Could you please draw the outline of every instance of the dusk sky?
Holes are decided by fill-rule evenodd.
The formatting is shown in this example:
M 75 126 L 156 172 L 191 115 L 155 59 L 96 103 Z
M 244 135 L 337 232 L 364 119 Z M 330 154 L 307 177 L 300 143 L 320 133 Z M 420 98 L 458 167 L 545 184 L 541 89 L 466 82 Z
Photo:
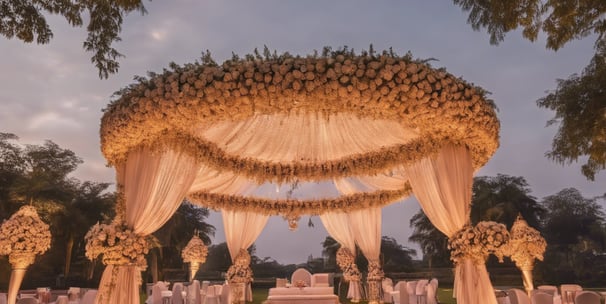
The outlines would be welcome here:
M 553 194 L 567 187 L 576 187 L 587 198 L 606 193 L 606 174 L 601 172 L 593 183 L 580 174 L 580 162 L 564 167 L 545 158 L 557 127 L 544 127 L 554 113 L 537 107 L 536 100 L 545 95 L 545 91 L 556 89 L 556 79 L 582 72 L 593 54 L 593 37 L 570 43 L 557 52 L 545 49 L 544 36 L 534 43 L 522 39 L 520 32 L 511 32 L 499 46 L 490 46 L 488 33 L 475 31 L 466 23 L 467 15 L 449 1 L 428 0 L 408 1 L 326 1 L 250 0 L 232 1 L 181 0 L 144 2 L 148 15 L 133 14 L 126 16 L 121 36 L 123 41 L 115 46 L 127 57 L 120 59 L 120 72 L 102 81 L 81 46 L 86 34 L 85 29 L 69 27 L 66 21 L 55 16 L 48 17 L 54 36 L 49 45 L 26 44 L 17 40 L 0 39 L 0 131 L 18 134 L 21 144 L 39 144 L 48 139 L 76 153 L 85 161 L 74 175 L 77 179 L 114 183 L 114 169 L 105 167 L 105 161 L 100 152 L 99 133 L 101 110 L 109 103 L 112 93 L 132 83 L 134 75 L 145 75 L 147 71 L 159 72 L 172 61 L 181 64 L 190 63 L 200 58 L 200 53 L 208 48 L 217 62 L 230 58 L 233 52 L 242 56 L 266 45 L 272 50 L 302 55 L 309 54 L 326 46 L 337 48 L 345 45 L 357 51 L 367 48 L 372 43 L 376 51 L 391 48 L 400 55 L 410 51 L 415 58 L 436 58 L 431 64 L 435 67 L 444 67 L 451 73 L 490 91 L 499 109 L 497 115 L 501 121 L 500 147 L 489 163 L 476 174 L 493 176 L 499 173 L 525 177 L 537 199 Z M 274 217 L 256 242 L 257 256 L 264 257 L 270 256 L 282 263 L 304 262 L 309 255 L 320 256 L 322 242 L 327 235 L 318 217 L 311 218 L 316 228 L 307 228 L 307 217 L 301 219 L 299 231 L 291 232 L 283 218 Z M 419 249 L 406 241 L 411 233 L 409 218 L 420 209 L 414 198 L 385 207 L 383 213 L 383 235 L 391 236 L 406 246 Z M 220 213 L 213 212 L 208 221 L 218 229 L 212 243 L 224 242 Z

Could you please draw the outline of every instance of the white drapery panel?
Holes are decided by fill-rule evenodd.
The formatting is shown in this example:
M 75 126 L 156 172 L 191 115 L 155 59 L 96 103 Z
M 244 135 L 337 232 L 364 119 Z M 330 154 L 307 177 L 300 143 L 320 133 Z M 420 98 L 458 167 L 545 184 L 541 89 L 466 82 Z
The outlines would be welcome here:
M 355 211 L 349 213 L 349 220 L 354 237 L 357 244 L 360 248 L 366 258 L 370 261 L 374 261 L 378 262 L 380 256 L 381 238 L 382 208 L 378 207 Z
M 349 214 L 338 212 L 330 212 L 322 214 L 319 216 L 328 233 L 342 246 L 347 249 L 348 249 L 351 254 L 356 255 L 355 240 L 354 235 L 349 222 Z M 353 301 L 358 301 L 361 299 L 360 282 L 358 281 L 355 282 L 351 281 L 349 287 L 347 297 L 353 299 Z
M 227 245 L 233 262 L 241 249 L 247 250 L 251 246 L 260 234 L 268 221 L 269 216 L 257 213 L 244 211 L 232 210 L 222 210 L 222 215 L 226 240 Z
M 426 158 L 411 165 L 405 169 L 414 193 L 423 210 L 434 226 L 445 234 L 450 237 L 463 227 L 469 221 L 473 176 L 473 167 L 469 151 L 464 147 L 448 145 L 434 158 Z M 455 276 L 455 285 L 454 292 L 459 304 L 497 304 L 496 298 L 485 265 L 475 265 L 470 259 L 456 265 Z
M 354 236 L 349 223 L 349 218 L 348 214 L 339 212 L 330 212 L 328 213 L 324 213 L 319 216 L 323 224 L 330 236 L 334 238 L 339 244 L 350 251 L 354 256 L 356 252 Z
M 125 220 L 128 226 L 133 228 L 134 232 L 143 235 L 149 235 L 164 225 L 180 205 L 195 178 L 199 168 L 194 158 L 179 150 L 168 148 L 162 151 L 152 151 L 147 148 L 140 148 L 130 152 L 124 166 L 116 168 L 118 184 L 123 186 L 126 209 Z M 115 265 L 108 265 L 105 270 L 100 283 L 99 292 L 96 299 L 96 303 L 114 303 L 135 304 L 139 303 L 140 268 L 135 266 Z M 112 277 L 112 271 L 118 274 Z M 116 280 L 116 282 L 111 283 L 112 278 Z
M 291 113 L 289 114 L 257 115 L 243 120 L 219 122 L 211 126 L 199 126 L 196 131 L 198 136 L 216 144 L 231 155 L 237 155 L 244 158 L 250 157 L 255 159 L 276 162 L 290 162 L 303 160 L 314 161 L 326 161 L 339 159 L 346 156 L 373 151 L 381 148 L 404 144 L 419 136 L 418 131 L 410 128 L 406 128 L 396 121 L 376 119 L 364 119 L 350 113 L 340 113 L 327 115 L 319 113 Z

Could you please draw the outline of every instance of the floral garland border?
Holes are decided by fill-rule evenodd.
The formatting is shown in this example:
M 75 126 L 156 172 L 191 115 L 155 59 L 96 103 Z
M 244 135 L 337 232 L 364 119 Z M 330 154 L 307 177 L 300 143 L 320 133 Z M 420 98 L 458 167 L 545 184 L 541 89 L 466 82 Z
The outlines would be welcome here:
M 249 211 L 269 215 L 299 215 L 303 214 L 312 215 L 318 215 L 328 210 L 348 212 L 373 207 L 384 206 L 411 194 L 411 186 L 407 183 L 404 189 L 392 191 L 387 190 L 370 193 L 360 193 L 341 196 L 337 198 L 330 198 L 311 200 L 300 200 L 288 199 L 274 200 L 270 199 L 229 195 L 202 192 L 190 193 L 187 199 L 194 203 L 217 210 L 230 210 Z
M 287 54 L 263 58 L 234 59 L 226 61 L 220 66 L 213 62 L 191 64 L 181 67 L 175 65 L 161 75 L 152 75 L 151 79 L 138 78 L 139 82 L 118 93 L 119 97 L 108 106 L 102 119 L 101 132 L 102 151 L 111 165 L 124 161 L 129 151 L 141 145 L 161 141 L 168 131 L 188 134 L 193 131 L 188 129 L 199 124 L 212 124 L 220 121 L 245 119 L 254 115 L 298 112 L 327 114 L 349 112 L 362 117 L 396 120 L 407 127 L 421 128 L 421 138 L 429 135 L 438 140 L 446 140 L 465 145 L 470 149 L 476 169 L 487 162 L 498 146 L 499 124 L 491 101 L 486 99 L 483 90 L 449 74 L 441 69 L 437 70 L 422 62 L 415 62 L 408 56 L 401 57 L 388 53 L 378 56 L 370 54 L 356 55 L 351 52 L 336 52 L 320 57 L 293 57 Z M 240 158 L 224 158 L 213 145 L 205 144 L 200 156 L 219 168 L 226 163 L 231 167 L 242 168 L 258 180 L 267 180 L 271 174 L 281 174 L 277 166 Z M 390 150 L 355 156 L 330 165 L 327 176 L 343 176 L 342 168 L 353 168 L 356 159 L 366 159 L 361 165 L 377 172 L 394 159 L 376 159 L 376 155 L 391 154 L 402 151 Z M 294 165 L 285 174 L 295 175 L 307 173 L 312 176 L 319 172 Z M 199 145 L 200 141 L 192 141 L 190 145 Z M 403 150 L 413 150 L 414 145 Z

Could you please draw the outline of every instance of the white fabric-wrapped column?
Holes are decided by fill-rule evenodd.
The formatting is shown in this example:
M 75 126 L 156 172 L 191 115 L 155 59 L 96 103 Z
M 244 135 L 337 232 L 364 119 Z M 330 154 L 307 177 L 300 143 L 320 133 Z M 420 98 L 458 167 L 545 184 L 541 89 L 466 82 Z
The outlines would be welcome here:
M 258 213 L 245 211 L 229 210 L 222 210 L 222 215 L 227 246 L 233 263 L 232 267 L 240 267 L 245 266 L 252 273 L 248 265 L 237 265 L 236 259 L 241 251 L 246 251 L 254 242 L 260 234 L 268 221 L 269 216 Z M 237 304 L 246 300 L 246 290 L 247 286 L 250 282 L 238 282 L 230 289 L 232 301 Z M 250 263 L 250 260 L 243 263 Z
M 380 296 L 379 291 L 373 292 L 375 289 L 380 287 L 380 283 L 382 279 L 382 272 L 380 268 L 381 229 L 382 217 L 382 208 L 377 207 L 361 210 L 349 213 L 349 222 L 356 242 L 369 262 L 369 272 L 368 276 L 373 279 L 368 280 L 370 292 L 369 293 L 369 302 L 373 303 L 379 301 Z
M 344 213 L 329 212 L 320 215 L 321 220 L 328 233 L 342 246 L 355 256 L 356 252 L 355 241 L 349 220 L 348 214 Z M 358 302 L 361 298 L 360 286 L 360 281 L 352 281 L 349 286 L 349 290 L 346 297 L 352 299 L 352 302 Z
M 199 169 L 194 158 L 181 151 L 170 149 L 162 151 L 152 151 L 147 148 L 140 148 L 130 152 L 124 165 L 116 168 L 118 184 L 123 186 L 123 193 L 126 206 L 125 215 L 125 222 L 132 228 L 134 232 L 143 235 L 149 235 L 166 223 L 177 209 L 191 186 Z M 103 273 L 95 303 L 111 303 L 134 304 L 139 304 L 140 267 L 131 265 L 108 265 Z
M 413 191 L 423 210 L 435 227 L 449 237 L 453 235 L 469 221 L 473 176 L 473 168 L 470 153 L 465 147 L 447 146 L 434 158 L 425 158 L 406 168 L 406 174 L 409 178 Z M 466 259 L 456 265 L 454 291 L 458 304 L 497 304 L 496 298 L 485 265 L 476 265 L 470 259 Z

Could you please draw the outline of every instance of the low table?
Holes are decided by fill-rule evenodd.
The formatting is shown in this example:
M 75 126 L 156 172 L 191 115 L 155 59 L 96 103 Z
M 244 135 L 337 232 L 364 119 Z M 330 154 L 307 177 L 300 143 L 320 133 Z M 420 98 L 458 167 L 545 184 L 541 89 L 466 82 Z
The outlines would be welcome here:
M 282 287 L 278 288 L 270 288 L 266 304 L 301 304 L 305 303 L 322 304 L 338 304 L 339 300 L 332 287 L 303 287 L 305 288 L 291 287 L 289 288 Z

